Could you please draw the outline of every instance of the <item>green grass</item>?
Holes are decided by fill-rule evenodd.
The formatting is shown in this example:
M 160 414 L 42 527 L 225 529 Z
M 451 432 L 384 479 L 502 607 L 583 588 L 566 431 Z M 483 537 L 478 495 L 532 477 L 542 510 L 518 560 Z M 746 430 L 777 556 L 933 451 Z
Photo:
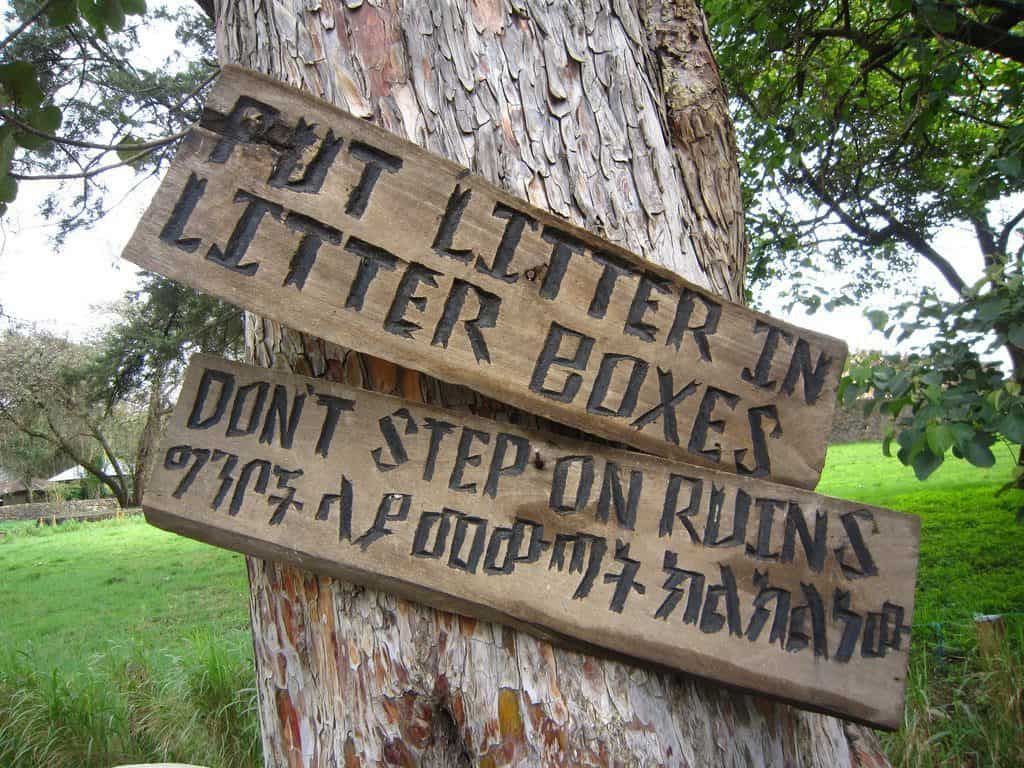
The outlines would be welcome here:
M 1010 476 L 1015 457 L 1005 452 L 998 453 L 996 467 L 983 471 L 959 461 L 948 461 L 926 482 L 917 481 L 912 470 L 893 459 L 884 459 L 877 443 L 830 447 L 819 492 L 918 515 L 922 522 L 913 639 L 904 729 L 882 739 L 894 765 L 921 768 L 944 766 L 1024 766 L 1024 526 L 1015 522 L 1017 508 L 1024 502 L 1020 492 L 996 493 Z M 981 658 L 976 644 L 975 614 L 1003 614 L 1008 636 L 997 658 Z
M 50 767 L 103 768 L 120 763 L 171 761 L 238 768 L 260 765 L 244 562 L 240 556 L 160 531 L 137 518 L 38 529 L 29 524 L 0 524 L 0 698 L 0 766 L 7 768 Z M 1013 521 L 1020 497 L 994 495 L 1009 475 L 1012 458 L 1006 454 L 992 470 L 982 471 L 949 461 L 925 484 L 894 459 L 884 459 L 877 444 L 830 448 L 820 492 L 915 514 L 922 518 L 921 554 L 905 729 L 883 739 L 894 764 L 907 767 L 1024 765 L 1024 721 L 1021 710 L 1024 670 L 1024 554 L 1024 528 Z M 998 657 L 982 659 L 975 646 L 974 613 L 1005 613 L 1008 637 Z

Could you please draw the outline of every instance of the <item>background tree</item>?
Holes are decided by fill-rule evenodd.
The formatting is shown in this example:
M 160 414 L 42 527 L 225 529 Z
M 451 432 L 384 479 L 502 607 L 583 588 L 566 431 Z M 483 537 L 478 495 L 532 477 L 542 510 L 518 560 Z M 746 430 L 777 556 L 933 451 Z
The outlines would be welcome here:
M 878 290 L 904 278 L 920 258 L 935 267 L 947 287 L 945 294 L 932 285 L 891 314 L 877 310 L 869 315 L 877 328 L 905 343 L 919 330 L 918 347 L 901 361 L 880 358 L 852 368 L 840 392 L 849 403 L 869 391 L 893 419 L 891 437 L 899 441 L 899 457 L 924 479 L 939 466 L 948 450 L 980 466 L 991 466 L 997 438 L 1019 445 L 1024 439 L 1024 406 L 1020 387 L 1024 370 L 1024 304 L 1021 285 L 1024 122 L 1024 4 L 1002 0 L 888 0 L 882 3 L 865 0 L 707 0 L 720 61 L 737 115 L 751 243 L 750 286 L 773 280 L 811 310 L 864 302 Z M 938 244 L 937 234 L 951 226 L 973 231 L 980 282 L 972 285 Z M 821 275 L 831 267 L 851 277 L 842 287 Z M 1009 370 L 984 355 L 1001 349 L 1010 362 Z
M 134 501 L 132 486 L 131 465 L 125 463 L 125 447 L 134 420 L 130 408 L 105 411 L 90 395 L 85 373 L 95 354 L 94 350 L 44 332 L 7 330 L 0 338 L 0 418 L 27 437 L 47 444 L 100 480 L 124 508 Z
M 31 437 L 6 420 L 0 418 L 0 472 L 6 473 L 10 479 L 15 479 L 21 482 L 28 491 L 27 501 L 31 502 L 36 500 L 36 495 L 43 493 L 35 487 L 64 468 L 66 462 L 61 452 L 48 443 Z M 37 430 L 42 425 L 36 424 Z
M 100 338 L 97 352 L 85 372 L 91 398 L 110 412 L 127 403 L 134 403 L 143 416 L 135 450 L 134 503 L 140 502 L 144 492 L 151 457 L 173 406 L 173 396 L 181 382 L 189 357 L 198 352 L 237 358 L 243 349 L 241 312 L 233 306 L 156 275 L 143 274 L 138 290 L 129 293 L 117 308 L 117 320 Z

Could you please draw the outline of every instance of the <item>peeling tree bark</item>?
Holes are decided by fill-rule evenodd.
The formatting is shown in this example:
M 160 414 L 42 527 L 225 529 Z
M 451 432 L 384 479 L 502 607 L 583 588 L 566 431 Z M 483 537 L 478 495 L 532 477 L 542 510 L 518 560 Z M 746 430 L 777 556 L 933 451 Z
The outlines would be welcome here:
M 692 0 L 217 0 L 217 35 L 221 58 L 290 82 L 459 163 L 506 189 L 672 269 L 730 299 L 741 300 L 745 247 L 734 137 L 702 12 Z M 640 766 L 754 765 L 867 766 L 886 764 L 872 734 L 866 730 L 691 680 L 563 650 L 506 628 L 438 612 L 393 597 L 249 558 L 252 620 L 264 745 L 267 766 Z M 507 419 L 510 409 L 474 394 L 251 316 L 247 320 L 247 349 L 255 362 Z

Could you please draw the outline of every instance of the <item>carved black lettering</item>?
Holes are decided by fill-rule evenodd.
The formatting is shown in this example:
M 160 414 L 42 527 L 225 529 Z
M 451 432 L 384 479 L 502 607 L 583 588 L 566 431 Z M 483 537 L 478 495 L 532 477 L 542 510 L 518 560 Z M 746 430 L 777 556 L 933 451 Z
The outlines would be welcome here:
M 722 584 L 708 587 L 706 593 L 699 626 L 702 633 L 713 634 L 719 632 L 727 622 L 730 635 L 742 637 L 743 633 L 739 605 L 739 597 L 735 577 L 730 566 L 719 564 Z M 725 599 L 725 615 L 718 612 L 718 605 L 721 598 Z
M 790 616 L 790 623 L 786 645 L 786 651 L 791 652 L 797 652 L 807 647 L 809 642 L 813 642 L 814 657 L 828 658 L 825 615 L 823 602 L 814 585 L 801 583 L 801 587 L 806 604 L 792 609 Z M 806 626 L 806 620 L 809 613 L 811 620 L 811 628 L 809 635 Z
M 432 245 L 433 251 L 440 256 L 451 258 L 467 264 L 472 261 L 474 254 L 471 249 L 453 249 L 452 243 L 462 217 L 472 197 L 472 190 L 468 188 L 464 190 L 457 184 L 447 203 L 445 212 L 441 220 Z
M 382 472 L 390 471 L 408 462 L 409 457 L 402 440 L 394 424 L 392 416 L 404 418 L 406 424 L 404 432 L 406 436 L 418 433 L 418 428 L 407 408 L 400 408 L 390 416 L 381 417 L 378 421 L 379 427 L 388 447 L 393 461 L 389 463 L 382 460 L 383 447 L 376 448 L 371 451 L 371 455 L 378 470 Z
M 604 556 L 607 550 L 607 543 L 604 538 L 582 533 L 574 534 L 557 534 L 553 547 L 549 568 L 563 571 L 565 567 L 565 551 L 568 545 L 572 544 L 572 553 L 567 573 L 584 573 L 573 595 L 574 600 L 582 600 L 588 596 L 599 573 Z M 584 571 L 584 560 L 586 560 L 586 567 Z
M 546 226 L 542 229 L 541 238 L 554 246 L 552 251 L 539 295 L 546 300 L 554 300 L 559 294 L 563 280 L 572 257 L 582 254 L 585 245 L 580 240 L 551 226 Z
M 495 327 L 501 302 L 500 297 L 461 279 L 455 277 L 440 319 L 435 329 L 431 343 L 432 346 L 441 346 L 447 350 L 453 328 L 463 310 L 467 294 L 471 288 L 477 297 L 478 309 L 476 317 L 466 320 L 463 324 L 477 363 L 491 361 L 488 348 L 481 329 Z
M 499 218 L 506 219 L 507 223 L 493 259 L 492 263 L 489 267 L 482 257 L 478 257 L 475 265 L 476 271 L 510 284 L 515 283 L 519 278 L 519 272 L 508 272 L 527 224 L 533 232 L 537 227 L 537 221 L 529 215 L 498 202 L 493 209 L 492 216 Z
M 678 301 L 674 320 L 666 339 L 666 346 L 673 345 L 678 351 L 687 332 L 691 334 L 703 361 L 712 362 L 712 357 L 708 337 L 716 334 L 721 312 L 721 305 L 702 294 L 683 287 Z M 698 325 L 691 324 L 695 302 L 700 302 L 705 309 L 703 321 Z
M 487 521 L 483 518 L 457 513 L 456 523 L 452 537 L 452 544 L 447 565 L 453 569 L 465 571 L 472 574 L 476 573 L 483 552 L 487 529 Z M 476 527 L 466 558 L 461 556 L 468 529 L 471 525 Z
M 754 335 L 766 333 L 765 341 L 753 372 L 747 366 L 741 370 L 741 378 L 751 383 L 757 388 L 771 391 L 775 389 L 778 381 L 770 379 L 772 365 L 778 346 L 780 337 L 788 344 L 792 342 L 792 335 L 788 332 L 760 320 L 755 320 Z
M 197 477 L 199 473 L 207 463 L 210 457 L 210 450 L 206 449 L 193 448 L 190 452 L 191 457 L 194 458 L 193 464 L 172 493 L 173 498 L 182 498 L 191 486 Z
M 697 392 L 699 384 L 696 380 L 692 380 L 676 393 L 674 389 L 674 378 L 671 370 L 666 371 L 658 367 L 659 387 L 659 404 L 642 415 L 630 425 L 639 431 L 660 419 L 662 420 L 663 432 L 665 440 L 676 445 L 680 444 L 676 408 L 686 399 Z
M 324 494 L 321 498 L 315 518 L 319 521 L 325 521 L 329 519 L 331 506 L 336 503 L 339 505 L 339 541 L 345 540 L 352 542 L 352 525 L 354 492 L 352 483 L 342 474 L 340 492 L 336 494 Z
M 387 523 L 403 522 L 407 520 L 412 500 L 412 495 L 403 493 L 389 493 L 382 496 L 373 524 L 365 533 L 353 542 L 364 551 L 372 544 L 385 536 L 393 534 L 393 530 L 387 527 Z M 399 505 L 397 512 L 391 511 L 396 501 Z
M 874 525 L 874 516 L 870 510 L 858 509 L 841 515 L 840 520 L 857 561 L 857 566 L 850 565 L 845 559 L 846 543 L 835 549 L 835 555 L 844 575 L 848 579 L 878 576 L 878 569 L 869 550 L 866 545 L 858 523 L 858 517 Z
M 619 466 L 610 460 L 605 466 L 596 515 L 597 520 L 608 523 L 611 507 L 614 507 L 616 520 L 619 526 L 626 530 L 635 530 L 637 512 L 643 484 L 643 473 L 638 470 L 631 470 L 627 497 L 623 490 Z
M 596 286 L 592 300 L 588 308 L 588 315 L 600 319 L 606 315 L 607 311 L 615 285 L 619 277 L 635 273 L 634 269 L 631 264 L 620 258 L 604 251 L 594 250 L 591 255 L 593 260 L 599 264 L 603 265 L 602 273 Z
M 514 527 L 510 528 L 498 527 L 493 531 L 488 543 L 484 559 L 483 572 L 489 575 L 506 575 L 513 572 L 515 565 L 515 558 L 521 545 L 522 529 Z M 499 555 L 501 557 L 499 565 Z
M 423 481 L 429 481 L 433 479 L 437 459 L 442 442 L 447 435 L 454 431 L 456 425 L 442 420 L 437 420 L 431 417 L 424 417 L 424 427 L 430 434 L 430 438 L 427 457 L 424 464 Z
M 477 467 L 481 464 L 482 459 L 481 455 L 471 453 L 473 440 L 478 440 L 485 445 L 490 443 L 490 434 L 486 432 L 464 427 L 459 442 L 456 457 L 449 481 L 448 488 L 454 491 L 470 493 L 477 493 L 477 486 L 476 482 L 468 483 L 463 483 L 463 476 L 466 466 Z
M 630 355 L 608 353 L 603 356 L 587 405 L 587 413 L 607 416 L 628 418 L 635 410 L 641 388 L 645 380 L 650 365 L 641 359 Z M 604 405 L 615 370 L 619 363 L 628 363 L 632 365 L 625 391 L 617 408 L 613 410 Z
M 291 138 L 291 147 L 281 154 L 268 180 L 268 185 L 274 188 L 284 188 L 294 192 L 312 194 L 320 192 L 327 175 L 343 145 L 345 139 L 335 136 L 333 130 L 328 130 L 312 160 L 305 166 L 302 176 L 297 179 L 291 178 L 305 151 L 317 142 L 317 136 L 314 130 L 315 125 L 308 125 L 301 116 Z
M 280 110 L 249 96 L 239 96 L 230 112 L 215 129 L 222 137 L 215 146 L 208 158 L 208 162 L 223 164 L 229 159 L 235 146 L 240 142 L 247 143 L 264 136 L 276 125 Z M 205 121 L 205 125 L 212 121 Z
M 426 297 L 416 295 L 416 291 L 421 283 L 434 287 L 438 285 L 435 278 L 443 273 L 412 261 L 406 268 L 384 322 L 384 329 L 388 332 L 409 339 L 414 338 L 413 332 L 422 328 L 419 324 L 404 318 L 409 304 L 421 313 L 425 311 L 427 301 Z
M 270 387 L 269 382 L 255 382 L 244 386 L 239 387 L 235 397 L 226 433 L 227 437 L 247 436 L 253 434 L 258 428 L 265 406 Z M 246 402 L 249 394 L 253 392 L 257 393 L 248 416 L 248 423 L 243 427 L 240 423 L 245 413 Z
M 446 549 L 448 536 L 451 524 L 450 519 L 453 513 L 448 509 L 443 512 L 423 512 L 418 523 L 414 536 L 411 552 L 411 556 L 433 559 L 439 559 Z M 431 535 L 436 528 L 433 545 L 428 545 Z
M 759 523 L 757 535 L 756 546 L 752 546 L 748 543 L 745 549 L 748 555 L 763 561 L 778 561 L 780 556 L 778 552 L 771 552 L 771 536 L 774 523 L 774 516 L 776 508 L 785 508 L 788 503 L 782 500 L 767 498 L 757 498 L 755 502 L 759 515 Z
M 711 448 L 707 448 L 707 434 L 709 430 L 719 434 L 724 433 L 725 421 L 712 419 L 712 413 L 719 400 L 723 401 L 729 408 L 734 410 L 740 398 L 732 393 L 709 386 L 703 397 L 697 413 L 688 443 L 688 448 L 691 452 L 698 453 L 717 463 L 721 461 L 721 444 L 715 443 Z
M 399 260 L 396 256 L 384 249 L 352 236 L 346 241 L 345 250 L 356 255 L 360 258 L 360 263 L 345 301 L 345 308 L 359 311 L 363 309 L 365 299 L 368 289 L 380 270 L 394 271 Z
M 235 516 L 240 512 L 249 483 L 254 473 L 258 473 L 254 487 L 255 492 L 262 494 L 266 492 L 271 472 L 271 463 L 265 460 L 255 459 L 247 463 L 242 469 L 229 505 L 229 514 Z
M 755 477 L 765 477 L 770 474 L 771 464 L 766 437 L 762 423 L 765 418 L 770 418 L 774 420 L 775 425 L 770 434 L 770 438 L 777 439 L 783 435 L 783 431 L 776 405 L 767 405 L 748 409 L 748 417 L 755 461 L 755 466 L 751 469 L 743 464 L 748 449 L 738 449 L 734 451 L 734 458 L 737 474 Z
M 808 565 L 813 572 L 818 573 L 822 571 L 827 551 L 827 514 L 818 509 L 815 514 L 815 532 L 812 540 L 803 512 L 795 502 L 789 502 L 788 506 L 781 559 L 783 563 L 793 563 L 795 552 L 795 538 L 798 533 Z
M 498 433 L 483 493 L 492 498 L 496 498 L 501 477 L 515 477 L 523 474 L 529 461 L 530 453 L 530 445 L 528 439 L 523 437 L 506 433 Z M 510 445 L 515 447 L 515 457 L 511 464 L 504 463 Z
M 837 663 L 847 663 L 852 657 L 859 639 L 864 618 L 856 612 L 850 609 L 851 600 L 850 593 L 836 588 L 834 592 L 832 616 L 833 622 L 843 621 L 844 625 L 839 645 L 833 658 Z
M 211 428 L 220 422 L 223 417 L 234 390 L 235 384 L 235 376 L 230 373 L 212 369 L 204 369 L 193 406 L 187 423 L 189 429 L 205 430 Z M 212 412 L 209 416 L 203 417 L 203 411 L 210 394 L 211 385 L 216 382 L 219 386 L 218 396 Z
M 316 392 L 315 397 L 317 405 L 326 409 L 315 448 L 316 453 L 322 457 L 327 458 L 342 412 L 350 412 L 355 410 L 355 401 L 353 400 Z
M 553 364 L 574 371 L 581 371 L 586 369 L 595 341 L 593 337 L 572 330 L 556 323 L 552 323 L 545 342 L 534 369 L 529 387 L 532 391 L 559 402 L 568 403 L 574 399 L 582 384 L 582 376 L 577 373 L 568 373 L 561 390 L 544 387 Z M 577 345 L 571 357 L 557 356 L 564 337 L 577 338 Z
M 688 570 L 678 567 L 677 553 L 665 550 L 662 570 L 668 574 L 662 588 L 668 593 L 655 613 L 655 618 L 666 620 L 672 615 L 683 596 L 685 590 L 688 590 L 687 604 L 683 614 L 683 622 L 695 626 L 699 618 L 704 595 L 705 577 L 702 572 Z M 684 591 L 684 585 L 688 583 Z
M 659 526 L 659 537 L 671 536 L 674 528 L 674 519 L 678 519 L 683 525 L 687 531 L 693 544 L 700 545 L 701 541 L 691 519 L 699 513 L 703 491 L 703 480 L 679 475 L 674 473 L 670 475 L 661 518 Z M 679 495 L 681 487 L 684 482 L 689 484 L 690 492 L 686 507 L 679 508 Z
M 302 214 L 291 212 L 285 217 L 285 223 L 288 228 L 302 233 L 299 243 L 290 260 L 289 268 L 281 287 L 293 285 L 301 291 L 310 272 L 316 261 L 321 246 L 325 241 L 335 245 L 341 244 L 342 233 L 338 230 Z
M 594 477 L 593 456 L 564 456 L 557 459 L 552 478 L 552 486 L 549 503 L 551 509 L 561 514 L 568 514 L 582 511 L 585 507 L 589 500 Z M 567 482 L 569 473 L 573 465 L 579 463 L 579 480 L 572 503 L 566 503 L 565 496 Z
M 234 478 L 233 474 L 238 462 L 238 456 L 234 454 L 229 454 L 218 449 L 213 452 L 212 460 L 215 462 L 225 459 L 224 463 L 219 473 L 218 478 L 221 482 L 217 492 L 211 502 L 211 509 L 215 511 L 219 509 L 232 485 L 234 482 Z
M 191 455 L 192 447 L 188 445 L 177 445 L 168 449 L 163 464 L 164 468 L 170 470 L 177 470 L 182 469 L 187 465 Z
M 792 395 L 797 382 L 802 376 L 804 384 L 804 399 L 806 404 L 814 404 L 818 400 L 834 361 L 832 357 L 822 351 L 819 356 L 816 364 L 812 368 L 810 346 L 806 340 L 798 338 L 791 361 L 780 390 L 783 394 Z
M 769 644 L 778 643 L 782 649 L 785 645 L 787 624 L 791 605 L 791 593 L 787 590 L 771 586 L 768 580 L 768 574 L 759 572 L 755 569 L 753 580 L 754 584 L 760 590 L 754 601 L 754 611 L 745 633 L 747 640 L 753 642 L 757 640 L 773 609 L 767 607 L 769 602 L 774 601 L 774 616 L 769 634 Z
M 198 177 L 195 173 L 191 173 L 180 196 L 160 233 L 159 238 L 163 241 L 178 248 L 183 251 L 189 253 L 195 252 L 201 243 L 201 237 L 184 237 L 184 230 L 199 201 L 204 196 L 207 180 Z
M 291 470 L 275 465 L 273 469 L 273 473 L 277 479 L 277 489 L 285 492 L 280 495 L 274 495 L 267 497 L 268 504 L 276 505 L 273 513 L 269 521 L 269 525 L 278 525 L 282 523 L 288 511 L 293 507 L 298 511 L 302 511 L 304 503 L 295 499 L 297 489 L 289 483 L 305 475 L 303 470 Z
M 349 152 L 351 156 L 365 163 L 359 182 L 352 190 L 347 201 L 345 209 L 346 214 L 355 218 L 361 218 L 367 209 L 373 191 L 383 172 L 386 171 L 391 174 L 397 173 L 403 165 L 403 160 L 399 157 L 354 139 L 349 146 Z
M 270 445 L 273 441 L 278 427 L 280 432 L 279 442 L 284 449 L 292 449 L 295 434 L 299 423 L 306 398 L 306 394 L 296 392 L 292 400 L 291 409 L 289 414 L 288 388 L 283 385 L 275 385 L 273 395 L 258 442 Z
M 215 244 L 211 245 L 205 258 L 231 271 L 251 277 L 258 271 L 259 262 L 241 263 L 265 215 L 269 213 L 277 220 L 282 219 L 283 209 L 280 205 L 243 190 L 238 190 L 234 197 L 234 202 L 247 202 L 246 207 L 235 226 L 224 250 Z
M 634 579 L 641 565 L 640 561 L 630 558 L 630 544 L 617 539 L 614 560 L 622 565 L 622 571 L 617 574 L 606 573 L 603 578 L 605 584 L 612 583 L 616 584 L 609 606 L 609 610 L 616 613 L 622 613 L 627 599 L 631 592 L 635 591 L 641 595 L 646 594 L 646 586 Z
M 704 547 L 738 547 L 744 545 L 751 503 L 751 497 L 741 489 L 737 489 L 734 504 L 732 533 L 723 538 L 719 538 L 722 510 L 725 505 L 726 492 L 724 488 L 719 488 L 712 483 L 712 488 L 710 496 L 708 517 L 706 522 L 704 536 Z
M 670 294 L 670 283 L 664 279 L 649 273 L 642 273 L 624 325 L 624 333 L 637 337 L 646 342 L 653 342 L 658 331 L 657 327 L 650 323 L 645 321 L 645 317 L 648 312 L 657 312 L 659 302 L 650 298 L 652 289 L 664 294 Z

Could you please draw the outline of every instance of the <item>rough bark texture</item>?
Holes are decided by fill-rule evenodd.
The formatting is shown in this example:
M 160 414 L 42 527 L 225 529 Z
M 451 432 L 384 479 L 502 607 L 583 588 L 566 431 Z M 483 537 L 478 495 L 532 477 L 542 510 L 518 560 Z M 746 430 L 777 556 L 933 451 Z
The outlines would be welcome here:
M 221 57 L 299 86 L 453 160 L 539 206 L 545 207 L 732 299 L 740 300 L 745 248 L 733 134 L 701 11 L 692 0 L 313 0 L 219 0 L 217 28 Z M 654 672 L 559 649 L 506 628 L 437 612 L 382 594 L 250 558 L 251 608 L 266 762 L 271 766 L 664 766 L 739 765 L 866 766 L 886 764 L 871 732 L 666 673 Z M 504 408 L 472 394 L 250 316 L 246 346 L 257 363 L 332 378 L 404 396 L 500 416 Z

